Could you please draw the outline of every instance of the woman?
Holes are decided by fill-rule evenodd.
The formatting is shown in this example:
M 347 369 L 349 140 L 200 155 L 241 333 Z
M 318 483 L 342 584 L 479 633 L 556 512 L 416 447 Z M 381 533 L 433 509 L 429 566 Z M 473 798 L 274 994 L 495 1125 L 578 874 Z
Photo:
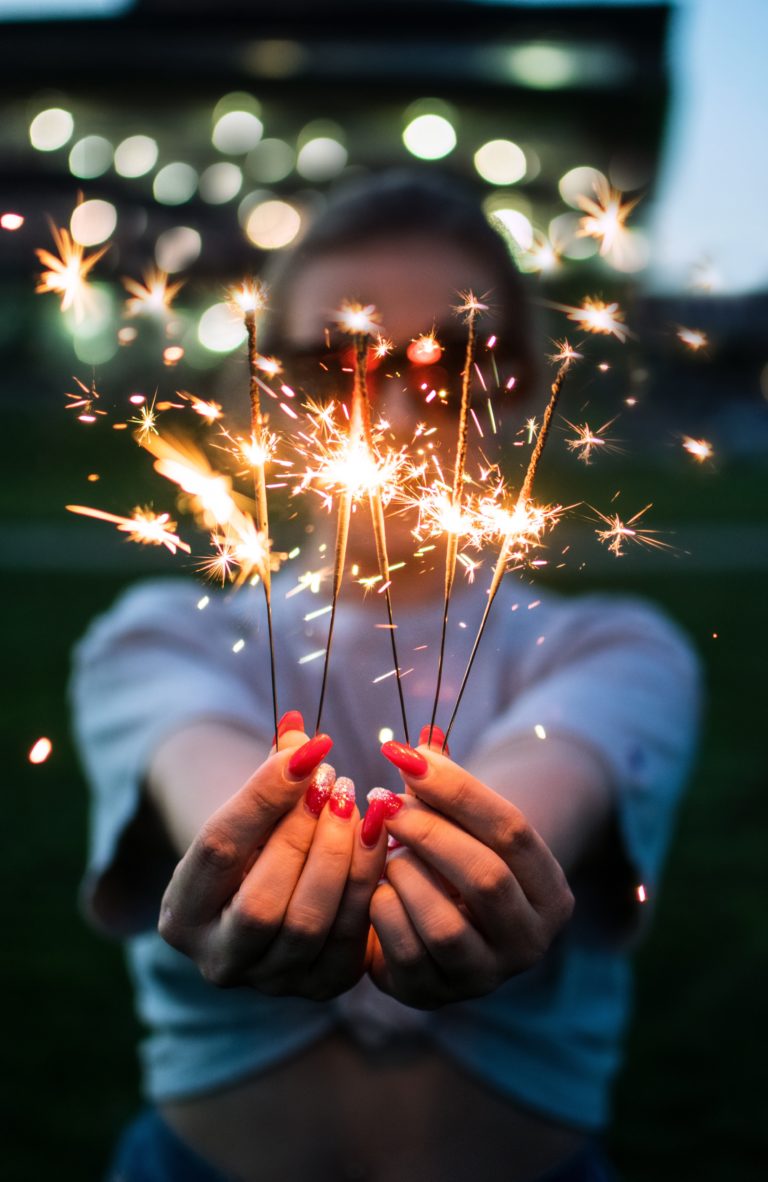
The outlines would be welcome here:
M 609 1177 L 593 1138 L 605 1125 L 628 1005 L 627 940 L 634 928 L 633 887 L 655 883 L 692 745 L 697 699 L 696 662 L 672 626 L 643 604 L 594 595 L 567 602 L 509 576 L 503 585 L 446 755 L 439 734 L 422 728 L 416 748 L 375 739 L 383 726 L 399 731 L 380 597 L 345 585 L 335 638 L 322 736 L 305 725 L 317 703 L 319 669 L 300 657 L 324 646 L 327 616 L 314 617 L 288 569 L 274 584 L 281 703 L 288 704 L 274 749 L 265 662 L 232 650 L 261 612 L 256 593 L 217 597 L 201 615 L 193 582 L 165 581 L 133 588 L 80 644 L 74 686 L 77 727 L 95 798 L 92 856 L 85 894 L 100 925 L 126 937 L 140 1014 L 151 1030 L 143 1049 L 145 1093 L 153 1107 L 127 1134 L 110 1177 L 131 1182 L 153 1179 L 337 1180 L 596 1179 Z M 497 333 L 519 392 L 534 381 L 530 337 L 516 274 L 503 244 L 471 200 L 450 185 L 397 174 L 367 182 L 330 208 L 274 280 L 269 345 L 312 391 L 340 342 L 326 336 L 334 311 L 348 297 L 376 306 L 396 355 L 373 376 L 374 396 L 397 441 L 409 441 L 417 418 L 450 440 L 455 421 L 451 403 L 425 408 L 402 354 L 414 337 L 434 325 L 439 339 L 456 338 L 456 292 L 491 293 L 482 332 Z M 434 691 L 442 582 L 439 550 L 416 559 L 408 521 L 389 518 L 390 560 L 407 562 L 392 586 L 410 722 L 427 723 Z M 443 713 L 453 700 L 484 600 L 486 580 L 456 589 L 443 688 Z M 366 570 L 376 567 L 370 528 L 357 513 L 347 560 Z M 335 781 L 325 762 L 333 742 L 333 764 L 358 785 L 358 804 L 373 785 L 383 785 L 361 817 L 348 780 Z M 307 562 L 332 541 L 332 520 L 319 516 Z M 517 393 L 502 416 L 519 426 Z M 400 845 L 387 860 L 387 835 Z

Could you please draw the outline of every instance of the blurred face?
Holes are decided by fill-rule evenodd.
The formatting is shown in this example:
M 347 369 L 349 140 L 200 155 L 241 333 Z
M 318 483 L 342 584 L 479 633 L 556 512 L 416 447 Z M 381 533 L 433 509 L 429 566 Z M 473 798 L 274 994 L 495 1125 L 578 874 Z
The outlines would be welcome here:
M 385 416 L 397 444 L 409 444 L 418 421 L 439 426 L 442 464 L 451 464 L 460 378 L 467 330 L 453 309 L 461 301 L 459 293 L 471 290 L 480 298 L 489 292 L 491 309 L 483 314 L 480 340 L 486 340 L 499 326 L 492 312 L 495 277 L 488 267 L 457 245 L 439 239 L 409 238 L 377 243 L 312 261 L 293 283 L 286 310 L 283 354 L 289 382 L 300 372 L 300 384 L 309 395 L 325 390 L 342 397 L 351 389 L 351 352 L 351 339 L 334 328 L 334 314 L 346 300 L 374 305 L 379 313 L 382 335 L 392 342 L 394 352 L 369 370 L 369 388 L 375 416 Z M 414 547 L 410 524 L 401 515 L 387 515 L 388 544 L 392 561 L 408 558 Z M 445 350 L 436 367 L 413 363 L 406 352 L 416 339 L 434 329 Z M 370 528 L 357 528 L 351 533 L 350 552 L 368 567 L 376 562 Z M 448 405 L 425 402 L 425 389 L 448 383 L 451 395 Z M 367 514 L 356 514 L 361 521 Z

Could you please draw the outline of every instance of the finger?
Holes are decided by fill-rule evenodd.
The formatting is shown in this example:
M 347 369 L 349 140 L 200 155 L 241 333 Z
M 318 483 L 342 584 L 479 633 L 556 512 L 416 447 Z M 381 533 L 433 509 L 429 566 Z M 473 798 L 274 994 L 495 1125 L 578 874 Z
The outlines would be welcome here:
M 406 800 L 405 804 L 388 822 L 389 832 L 457 889 L 476 926 L 489 943 L 496 946 L 508 939 L 511 923 L 527 928 L 537 923 L 538 917 L 509 866 L 492 850 L 449 820 L 417 800 Z M 396 870 L 396 860 L 388 868 L 388 876 Z
M 261 853 L 243 880 L 229 907 L 222 913 L 220 923 L 213 928 L 212 938 L 220 950 L 239 949 L 238 963 L 246 963 L 259 955 L 280 929 L 306 863 L 321 813 L 335 783 L 335 770 L 328 764 L 322 764 L 314 773 L 303 799 L 275 827 Z
M 288 812 L 307 789 L 314 771 L 332 746 L 332 740 L 326 735 L 316 735 L 305 743 L 275 752 L 258 768 L 241 789 L 208 820 L 177 867 L 163 901 L 164 920 L 167 926 L 197 926 L 210 922 L 237 890 L 255 851 L 282 816 Z
M 531 826 L 521 811 L 462 767 L 431 748 L 412 749 L 403 744 L 389 742 L 383 745 L 382 751 L 400 770 L 406 784 L 418 798 L 453 821 L 495 852 L 510 866 L 532 904 L 539 909 L 546 908 L 553 894 L 562 890 L 564 879 L 562 870 L 546 844 Z
M 259 975 L 269 976 L 291 969 L 297 962 L 309 967 L 320 953 L 336 918 L 346 883 L 351 862 L 355 832 L 354 801 L 354 785 L 347 777 L 337 780 L 327 808 L 323 810 L 315 829 L 304 865 L 289 901 L 279 932 L 259 967 Z M 351 800 L 352 810 L 346 807 Z
M 272 744 L 271 753 L 280 748 L 293 747 L 308 740 L 309 736 L 305 732 L 305 726 L 302 714 L 296 710 L 289 710 L 283 714 L 278 722 L 277 729 Z
M 386 877 L 396 891 L 416 931 L 438 967 L 453 978 L 463 978 L 471 974 L 482 991 L 482 982 L 488 980 L 490 989 L 493 983 L 494 959 L 488 947 L 478 932 L 436 879 L 425 863 L 405 849 L 389 860 Z

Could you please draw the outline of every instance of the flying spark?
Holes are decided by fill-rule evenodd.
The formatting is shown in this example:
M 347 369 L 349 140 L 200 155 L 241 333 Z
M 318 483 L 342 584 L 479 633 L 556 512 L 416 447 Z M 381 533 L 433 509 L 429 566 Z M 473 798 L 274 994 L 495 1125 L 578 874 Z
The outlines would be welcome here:
M 115 524 L 120 532 L 128 533 L 128 540 L 143 544 L 164 546 L 174 555 L 178 549 L 190 554 L 190 547 L 173 532 L 176 528 L 176 522 L 172 521 L 168 513 L 157 514 L 146 508 L 136 508 L 131 517 L 121 516 L 90 507 L 75 505 L 67 505 L 66 509 L 71 512 Z
M 626 522 L 622 521 L 618 515 L 606 516 L 596 509 L 597 517 L 609 528 L 596 531 L 598 539 L 607 545 L 609 550 L 617 557 L 624 556 L 626 544 L 633 543 L 656 549 L 672 549 L 669 545 L 655 536 L 657 531 L 639 527 L 637 523 L 652 505 L 649 504 Z
M 51 225 L 51 230 L 58 255 L 43 249 L 37 249 L 35 253 L 44 267 L 49 268 L 41 273 L 36 288 L 37 293 L 51 292 L 61 296 L 61 311 L 73 309 L 75 320 L 79 323 L 88 311 L 91 303 L 91 294 L 87 280 L 90 271 L 109 249 L 108 244 L 87 257 L 84 253 L 84 248 L 72 238 L 68 230 Z
M 684 437 L 682 443 L 683 448 L 700 463 L 712 458 L 714 451 L 712 444 L 708 441 L 701 439 L 695 439 L 688 437 Z
M 157 269 L 150 269 L 145 273 L 143 284 L 128 277 L 123 278 L 123 283 L 130 296 L 125 305 L 126 314 L 130 316 L 148 314 L 164 316 L 169 312 L 173 300 L 183 286 L 184 280 L 169 284 L 167 273 Z

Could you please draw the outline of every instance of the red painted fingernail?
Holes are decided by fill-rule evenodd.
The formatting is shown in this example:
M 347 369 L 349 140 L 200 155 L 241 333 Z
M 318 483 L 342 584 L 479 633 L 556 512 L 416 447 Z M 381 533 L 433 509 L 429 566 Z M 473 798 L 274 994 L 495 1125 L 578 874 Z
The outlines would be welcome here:
M 362 844 L 368 848 L 373 848 L 377 844 L 383 830 L 386 808 L 384 802 L 380 800 L 374 800 L 369 806 L 363 820 L 360 833 Z
M 450 750 L 447 744 L 445 744 L 445 735 L 442 729 L 436 725 L 432 726 L 428 724 L 422 727 L 419 736 L 419 744 L 438 747 L 447 754 L 450 754 Z
M 380 787 L 374 787 L 368 794 L 367 799 L 369 804 L 375 801 L 381 801 L 384 806 L 386 819 L 393 817 L 401 808 L 403 804 L 403 798 L 388 790 Z
M 332 792 L 336 778 L 335 770 L 330 764 L 321 763 L 313 774 L 305 794 L 305 805 L 313 816 L 318 817 Z
M 428 769 L 428 763 L 424 756 L 408 745 L 394 741 L 388 741 L 381 746 L 381 753 L 393 764 L 408 775 L 419 777 L 424 775 Z
M 294 710 L 288 710 L 280 719 L 277 727 L 276 738 L 281 737 L 289 731 L 304 731 L 304 721 L 301 712 Z
M 333 745 L 333 740 L 326 734 L 321 733 L 314 736 L 292 753 L 287 765 L 288 770 L 296 779 L 302 779 L 309 775 L 313 770 L 323 759 Z
M 329 802 L 329 809 L 336 816 L 345 820 L 350 819 L 355 807 L 355 794 L 354 783 L 350 778 L 342 776 L 336 780 Z

